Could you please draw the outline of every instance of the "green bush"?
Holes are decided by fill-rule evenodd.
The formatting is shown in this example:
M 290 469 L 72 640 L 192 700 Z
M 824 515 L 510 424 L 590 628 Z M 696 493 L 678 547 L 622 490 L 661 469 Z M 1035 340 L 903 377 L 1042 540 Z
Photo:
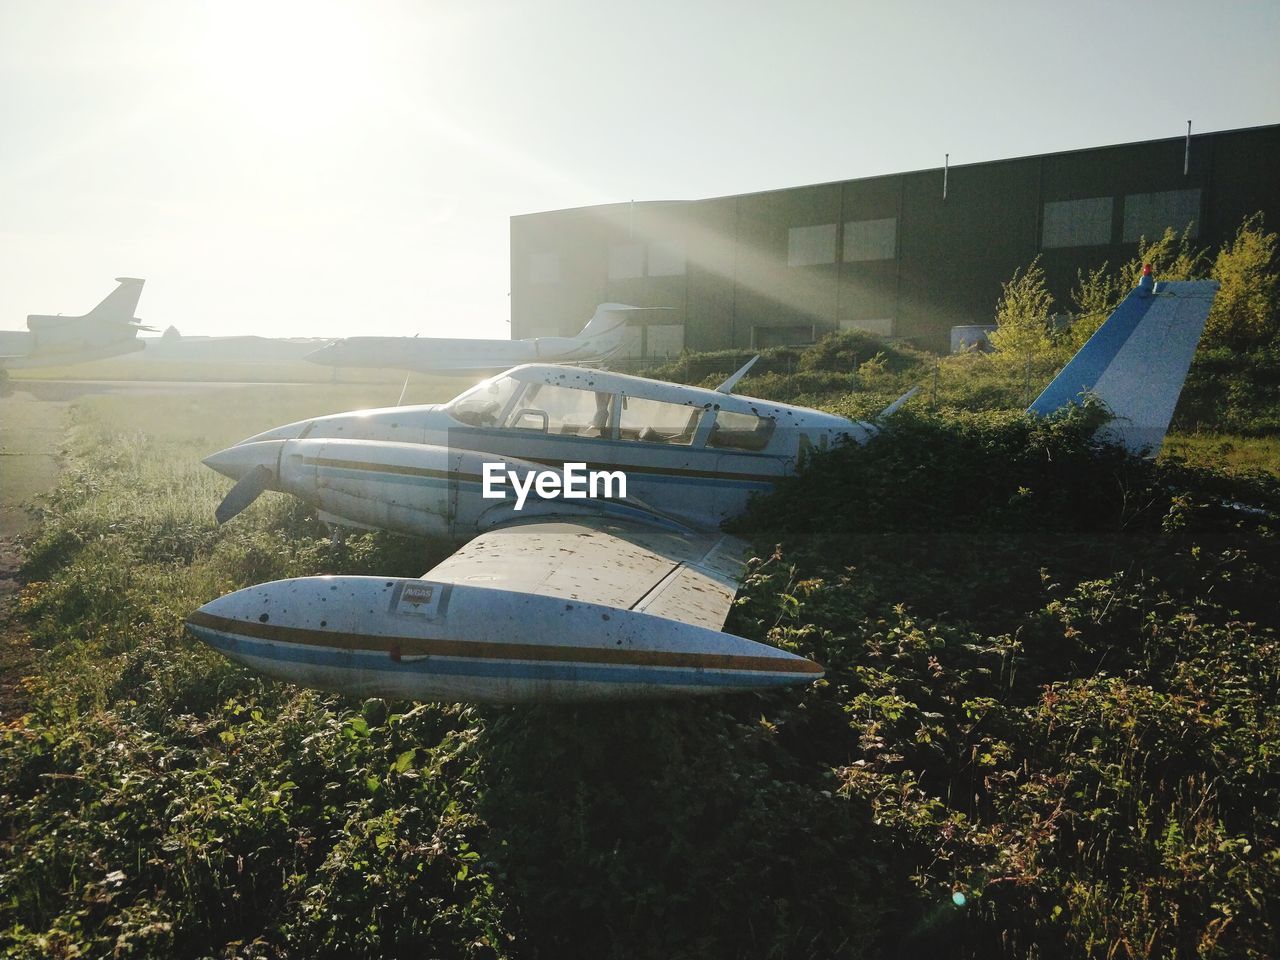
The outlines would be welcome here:
M 1204 336 L 1207 345 L 1246 350 L 1280 346 L 1280 278 L 1275 257 L 1277 236 L 1263 228 L 1262 214 L 1258 213 L 1243 221 L 1231 243 L 1223 245 L 1216 256 L 1211 273 L 1212 278 L 1219 282 L 1220 288 L 1206 325 Z
M 1054 301 L 1047 288 L 1045 275 L 1038 256 L 1024 269 L 1015 270 L 1013 277 L 1003 285 L 995 316 L 996 330 L 992 332 L 989 339 L 998 359 L 1009 364 L 1026 365 L 1047 354 L 1053 348 L 1051 317 Z

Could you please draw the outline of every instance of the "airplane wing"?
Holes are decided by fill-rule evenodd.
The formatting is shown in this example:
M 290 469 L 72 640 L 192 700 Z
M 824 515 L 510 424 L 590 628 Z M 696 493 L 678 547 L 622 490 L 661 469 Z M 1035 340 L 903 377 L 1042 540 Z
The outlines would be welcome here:
M 586 602 L 641 612 L 716 631 L 722 628 L 742 578 L 748 544 L 734 537 L 720 534 L 686 534 L 656 529 L 640 523 L 588 518 L 520 522 L 499 527 L 478 536 L 422 577 L 427 580 L 471 585 Z
M 663 531 L 635 521 L 610 521 L 592 518 L 517 521 L 482 534 L 420 579 L 340 576 L 297 578 L 252 586 L 209 602 L 188 617 L 188 629 L 202 641 L 262 673 L 309 686 L 361 696 L 509 703 L 657 698 L 742 691 L 818 680 L 824 668 L 796 654 L 720 631 L 742 576 L 745 544 L 729 536 Z

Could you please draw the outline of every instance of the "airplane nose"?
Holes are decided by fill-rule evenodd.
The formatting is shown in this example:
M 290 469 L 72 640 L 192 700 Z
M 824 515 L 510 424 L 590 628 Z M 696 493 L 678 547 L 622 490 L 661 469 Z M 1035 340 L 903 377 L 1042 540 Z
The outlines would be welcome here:
M 238 480 L 257 467 L 264 467 L 270 471 L 272 475 L 276 474 L 280 455 L 286 440 L 267 440 L 252 442 L 243 442 L 213 454 L 203 460 L 204 465 L 230 478 Z
M 314 426 L 316 420 L 303 420 L 287 424 L 271 429 L 250 437 L 240 442 L 237 446 L 241 446 L 257 442 L 274 440 L 278 441 L 305 438 Z
M 337 365 L 341 363 L 341 356 L 340 341 L 335 341 L 327 344 L 323 347 L 304 355 L 303 359 L 310 362 L 323 365 Z

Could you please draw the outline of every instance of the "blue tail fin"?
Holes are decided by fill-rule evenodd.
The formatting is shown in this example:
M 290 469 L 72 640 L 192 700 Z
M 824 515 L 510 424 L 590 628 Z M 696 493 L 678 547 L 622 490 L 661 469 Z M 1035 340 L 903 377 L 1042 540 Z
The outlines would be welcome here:
M 1218 286 L 1214 281 L 1153 282 L 1145 276 L 1027 410 L 1043 416 L 1091 395 L 1101 401 L 1114 417 L 1100 432 L 1101 437 L 1134 453 L 1155 455 L 1163 441 Z

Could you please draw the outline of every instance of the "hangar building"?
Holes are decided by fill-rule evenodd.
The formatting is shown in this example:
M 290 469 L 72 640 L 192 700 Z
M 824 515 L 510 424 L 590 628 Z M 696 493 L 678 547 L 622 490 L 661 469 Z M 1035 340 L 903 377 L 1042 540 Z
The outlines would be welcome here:
M 1065 304 L 1078 270 L 1134 257 L 1139 239 L 1191 224 L 1197 245 L 1212 247 L 1231 237 L 1244 217 L 1261 209 L 1272 230 L 1280 224 L 1280 130 L 1279 124 L 1166 139 L 949 167 L 939 168 L 703 200 L 636 202 L 528 214 L 511 218 L 511 325 L 513 338 L 575 334 L 601 301 L 669 307 L 637 324 L 628 353 L 634 357 L 664 357 L 683 350 L 746 349 L 811 341 L 830 331 L 857 328 L 945 352 L 951 326 L 991 323 L 1002 283 L 1039 253 L 1055 298 Z

